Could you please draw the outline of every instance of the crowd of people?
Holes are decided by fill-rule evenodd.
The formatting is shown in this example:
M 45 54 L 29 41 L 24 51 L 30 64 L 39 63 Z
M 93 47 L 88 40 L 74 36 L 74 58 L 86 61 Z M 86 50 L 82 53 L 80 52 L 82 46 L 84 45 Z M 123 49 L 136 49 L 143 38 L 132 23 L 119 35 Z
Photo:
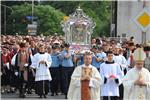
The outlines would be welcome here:
M 131 92 L 131 84 L 131 76 L 135 76 L 132 80 L 137 76 L 132 73 L 134 66 L 140 64 L 150 70 L 150 55 L 149 57 L 150 46 L 148 45 L 135 44 L 132 38 L 121 42 L 113 39 L 112 40 L 105 38 L 99 38 L 95 39 L 95 38 L 91 40 L 91 47 L 89 50 L 90 53 L 84 52 L 86 54 L 83 54 L 79 51 L 74 51 L 70 49 L 71 44 L 65 42 L 65 38 L 62 36 L 22 36 L 18 35 L 14 36 L 8 35 L 2 35 L 1 38 L 1 84 L 2 88 L 1 89 L 1 93 L 7 93 L 19 91 L 19 97 L 22 98 L 26 97 L 27 95 L 35 92 L 41 99 L 42 97 L 46 98 L 50 90 L 51 96 L 58 95 L 59 92 L 65 95 L 65 98 L 71 99 L 76 98 L 86 97 L 78 94 L 84 91 L 75 91 L 77 87 L 78 90 L 81 85 L 79 85 L 81 80 L 77 80 L 75 79 L 90 80 L 92 76 L 92 80 L 90 84 L 91 90 L 94 94 L 91 95 L 92 100 L 99 100 L 101 95 L 103 100 L 109 100 L 109 98 L 112 100 L 123 100 L 123 96 L 126 100 L 124 93 L 126 91 Z M 144 60 L 145 62 L 145 66 L 144 63 L 135 62 L 134 55 L 135 51 L 140 49 L 144 50 L 144 54 L 140 56 L 141 59 L 145 53 L 146 55 Z M 84 67 L 88 66 L 93 69 L 91 70 L 95 72 L 93 73 L 89 71 L 84 71 L 91 73 L 85 77 L 82 78 L 81 67 L 85 68 Z M 142 81 L 138 81 L 143 79 L 139 78 L 135 84 L 141 86 L 146 84 Z M 150 85 L 150 79 L 148 79 L 150 73 L 146 71 L 147 75 L 145 79 L 148 85 Z M 148 100 L 146 96 L 140 94 L 140 98 L 145 98 L 141 100 Z M 129 100 L 134 99 L 136 94 L 133 95 L 132 96 Z M 146 93 L 149 91 L 140 90 Z M 123 88 L 127 86 L 129 88 Z M 74 91 L 76 95 L 73 95 Z M 136 96 L 138 97 L 137 92 Z M 138 53 L 135 55 L 139 55 Z M 142 75 L 139 76 L 142 77 Z M 126 80 L 126 82 L 123 81 Z

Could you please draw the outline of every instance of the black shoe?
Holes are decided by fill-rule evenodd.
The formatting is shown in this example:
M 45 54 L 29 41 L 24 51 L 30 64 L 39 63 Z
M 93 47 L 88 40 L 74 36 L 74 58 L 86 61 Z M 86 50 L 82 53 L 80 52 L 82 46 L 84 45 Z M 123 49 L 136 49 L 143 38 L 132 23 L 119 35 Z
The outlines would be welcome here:
M 42 96 L 41 94 L 39 98 L 42 98 Z
M 15 93 L 15 91 L 13 90 L 11 90 L 10 93 Z
M 10 93 L 10 90 L 5 91 L 8 93 Z
M 54 96 L 54 93 L 52 93 L 51 96 Z
M 58 95 L 58 93 L 54 93 L 57 95 Z
M 26 92 L 29 94 L 32 94 L 32 92 L 30 91 Z
M 65 99 L 67 99 L 67 95 L 65 95 Z
M 23 95 L 19 94 L 19 98 L 23 97 L 21 96 Z
M 43 95 L 45 99 L 46 97 L 47 99 L 46 95 Z
M 23 96 L 22 94 L 22 98 L 25 98 L 26 97 L 25 93 Z
M 19 98 L 25 98 L 27 96 L 25 94 L 21 94 L 20 96 L 19 94 Z

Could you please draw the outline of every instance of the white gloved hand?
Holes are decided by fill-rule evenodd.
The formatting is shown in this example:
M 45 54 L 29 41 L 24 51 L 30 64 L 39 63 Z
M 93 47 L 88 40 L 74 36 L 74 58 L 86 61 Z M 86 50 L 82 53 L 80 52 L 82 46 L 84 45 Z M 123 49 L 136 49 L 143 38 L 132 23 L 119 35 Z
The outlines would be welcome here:
M 25 65 L 24 63 L 24 67 L 27 67 L 28 66 L 27 62 Z
M 2 74 L 4 73 L 0 72 L 0 76 L 2 76 Z
M 17 72 L 15 72 L 15 74 L 17 77 L 19 73 Z
M 10 69 L 9 63 L 6 63 L 7 68 Z

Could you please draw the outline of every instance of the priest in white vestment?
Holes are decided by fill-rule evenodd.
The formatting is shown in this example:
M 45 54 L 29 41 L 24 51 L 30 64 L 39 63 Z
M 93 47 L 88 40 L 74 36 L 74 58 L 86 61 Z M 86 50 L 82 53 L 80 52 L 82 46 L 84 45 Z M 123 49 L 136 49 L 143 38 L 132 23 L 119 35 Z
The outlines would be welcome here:
M 134 51 L 133 58 L 134 62 L 135 60 L 135 64 L 134 68 L 133 68 L 127 72 L 127 73 L 123 79 L 124 91 L 124 100 L 150 100 L 150 72 L 145 68 L 143 68 L 144 64 L 144 60 L 146 56 L 144 50 L 143 52 L 143 48 L 138 48 Z
M 83 94 L 80 94 L 84 91 L 81 92 L 81 81 L 84 80 L 89 80 L 90 96 L 91 97 L 87 99 L 90 100 L 100 100 L 100 85 L 102 80 L 100 76 L 100 74 L 97 69 L 93 66 L 91 65 L 92 59 L 92 54 L 91 54 L 87 52 L 85 52 L 84 57 L 84 64 L 76 67 L 71 77 L 71 80 L 68 93 L 67 98 L 68 96 L 68 100 L 82 100 L 85 98 L 81 99 L 81 95 Z M 83 70 L 84 68 L 88 68 L 92 69 L 91 76 L 91 77 L 88 76 L 82 77 Z

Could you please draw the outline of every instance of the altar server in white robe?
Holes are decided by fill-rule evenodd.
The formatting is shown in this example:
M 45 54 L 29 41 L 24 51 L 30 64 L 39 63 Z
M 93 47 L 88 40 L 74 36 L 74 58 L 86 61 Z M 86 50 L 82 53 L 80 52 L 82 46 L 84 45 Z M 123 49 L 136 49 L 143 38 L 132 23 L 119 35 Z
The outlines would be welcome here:
M 100 78 L 100 73 L 98 71 L 95 67 L 91 65 L 92 60 L 92 56 L 91 52 L 85 52 L 84 57 L 84 64 L 76 67 L 71 77 L 71 80 L 68 93 L 67 98 L 68 96 L 68 100 L 81 100 L 81 80 L 87 79 L 89 80 L 90 94 L 91 98 L 87 98 L 90 100 L 100 100 L 100 85 L 102 81 L 101 76 Z M 84 77 L 83 79 L 82 74 L 82 69 L 85 68 L 87 68 L 85 67 L 90 68 L 92 69 L 91 76 L 92 77 Z
M 112 51 L 108 51 L 107 54 L 107 61 L 105 63 L 101 64 L 100 69 L 100 73 L 103 80 L 103 83 L 101 87 L 101 95 L 103 98 L 103 100 L 117 100 L 117 99 L 119 96 L 119 85 L 121 84 L 121 80 L 123 76 L 123 72 L 121 70 L 120 65 L 114 62 L 113 57 L 113 53 Z
M 51 66 L 52 60 L 50 54 L 46 53 L 45 50 L 45 46 L 44 44 L 40 44 L 38 48 L 39 48 L 39 52 L 33 56 L 32 63 L 30 67 L 36 69 L 35 82 L 36 80 L 36 95 L 37 93 L 40 97 L 41 99 L 43 95 L 45 99 L 47 94 L 48 94 L 49 90 L 49 83 L 52 79 L 50 74 L 49 67 Z
M 127 68 L 127 61 L 124 56 L 120 54 L 120 51 L 122 48 L 118 46 L 116 46 L 114 51 L 114 55 L 113 58 L 114 62 L 119 64 L 122 71 L 125 72 L 123 71 L 127 72 L 125 71 Z
M 124 91 L 124 100 L 150 100 L 150 72 L 145 68 L 143 68 L 144 64 L 144 61 L 146 57 L 145 51 L 144 53 L 143 48 L 137 48 L 134 52 L 133 57 L 134 63 L 135 61 L 135 65 L 133 69 L 129 70 L 123 79 Z
M 116 46 L 114 50 L 114 55 L 113 59 L 115 63 L 119 64 L 121 69 L 124 74 L 125 75 L 127 71 L 127 62 L 124 56 L 120 54 L 121 47 L 120 46 Z M 123 99 L 123 94 L 124 88 L 122 83 L 119 87 L 119 96 L 120 94 L 119 99 L 123 100 L 121 99 Z

